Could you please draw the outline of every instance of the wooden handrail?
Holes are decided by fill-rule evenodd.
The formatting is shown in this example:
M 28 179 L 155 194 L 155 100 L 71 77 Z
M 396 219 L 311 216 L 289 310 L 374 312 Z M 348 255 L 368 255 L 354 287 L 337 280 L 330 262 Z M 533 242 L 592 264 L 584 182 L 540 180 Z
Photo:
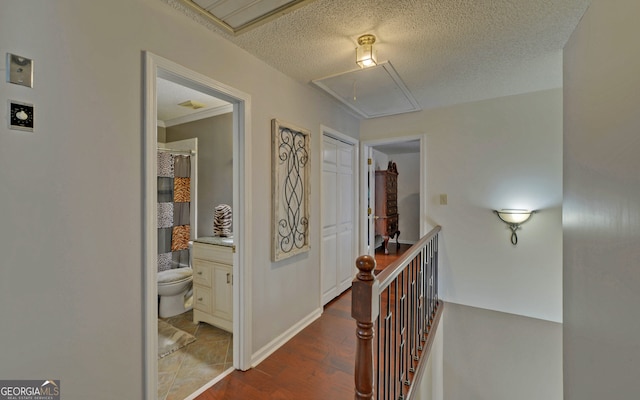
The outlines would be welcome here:
M 406 261 L 414 258 L 424 247 L 431 240 L 441 231 L 441 226 L 437 226 L 424 236 L 397 259 L 388 265 L 382 272 L 377 275 L 377 277 L 380 282 L 379 286 L 383 289 L 389 285 L 402 271 L 402 266 L 405 265 Z M 358 265 L 358 261 L 356 259 L 356 266 Z
M 356 264 L 359 271 L 352 284 L 352 316 L 356 322 L 355 400 L 375 400 L 381 391 L 390 392 L 388 398 L 405 398 L 413 392 L 412 385 L 413 378 L 422 371 L 422 360 L 427 359 L 433 340 L 433 332 L 438 323 L 441 312 L 437 289 L 438 237 L 441 228 L 438 226 L 422 238 L 398 259 L 377 276 L 373 273 L 376 263 L 372 256 L 366 255 L 358 257 Z M 376 326 L 379 333 L 376 337 Z

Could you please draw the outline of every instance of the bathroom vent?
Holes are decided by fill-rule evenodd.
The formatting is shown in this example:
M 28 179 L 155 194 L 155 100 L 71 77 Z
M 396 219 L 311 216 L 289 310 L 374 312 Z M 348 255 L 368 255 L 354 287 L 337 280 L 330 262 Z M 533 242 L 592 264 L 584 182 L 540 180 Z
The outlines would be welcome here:
M 198 109 L 206 107 L 206 104 L 193 100 L 189 100 L 178 104 L 178 105 L 185 107 L 191 108 L 195 110 Z

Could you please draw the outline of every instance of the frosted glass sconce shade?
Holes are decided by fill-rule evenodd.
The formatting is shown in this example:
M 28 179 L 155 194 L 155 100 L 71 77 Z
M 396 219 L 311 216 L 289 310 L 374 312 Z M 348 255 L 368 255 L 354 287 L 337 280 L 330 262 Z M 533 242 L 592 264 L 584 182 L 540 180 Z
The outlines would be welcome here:
M 377 65 L 377 61 L 375 52 L 373 46 L 376 40 L 375 36 L 370 34 L 366 34 L 368 35 L 363 35 L 358 38 L 358 46 L 356 49 L 356 63 L 362 68 L 370 67 Z
M 499 218 L 499 219 L 506 223 L 512 231 L 511 242 L 515 246 L 518 242 L 516 231 L 520 228 L 520 225 L 529 220 L 531 216 L 535 211 L 526 210 L 518 209 L 503 209 L 499 211 L 495 210 L 494 211 Z

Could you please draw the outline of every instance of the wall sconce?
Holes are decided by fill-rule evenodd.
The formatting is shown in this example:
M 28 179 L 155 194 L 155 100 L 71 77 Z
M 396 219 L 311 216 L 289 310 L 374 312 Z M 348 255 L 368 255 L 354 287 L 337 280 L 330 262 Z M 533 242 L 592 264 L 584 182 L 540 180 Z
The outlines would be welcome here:
M 377 61 L 375 52 L 373 46 L 376 40 L 375 36 L 371 34 L 366 34 L 359 37 L 357 41 L 359 46 L 356 49 L 356 62 L 361 68 L 365 68 L 377 65 Z
M 495 210 L 494 211 L 499 218 L 499 219 L 506 223 L 512 231 L 511 238 L 511 243 L 517 246 L 518 240 L 516 232 L 520 227 L 520 225 L 529 220 L 532 214 L 537 211 L 533 211 L 518 209 L 503 209 L 499 211 Z

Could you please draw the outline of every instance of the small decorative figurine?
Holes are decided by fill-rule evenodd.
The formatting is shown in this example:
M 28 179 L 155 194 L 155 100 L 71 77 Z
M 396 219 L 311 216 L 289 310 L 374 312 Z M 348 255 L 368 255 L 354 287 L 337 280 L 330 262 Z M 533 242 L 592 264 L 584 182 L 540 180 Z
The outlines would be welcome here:
M 232 211 L 230 206 L 225 204 L 221 204 L 215 207 L 214 215 L 213 228 L 215 236 L 228 237 L 232 235 Z

